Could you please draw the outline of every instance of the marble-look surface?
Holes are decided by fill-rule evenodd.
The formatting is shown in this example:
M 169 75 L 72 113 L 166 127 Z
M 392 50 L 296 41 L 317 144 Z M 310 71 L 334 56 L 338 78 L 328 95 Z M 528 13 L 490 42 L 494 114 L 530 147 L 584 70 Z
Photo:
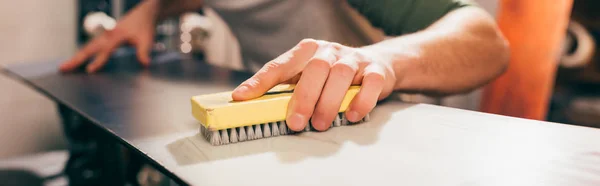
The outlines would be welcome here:
M 356 125 L 333 128 L 325 132 L 313 132 L 290 136 L 282 136 L 221 146 L 212 146 L 199 135 L 197 126 L 190 125 L 180 133 L 131 142 L 185 181 L 193 185 L 403 185 L 498 185 L 528 185 L 600 185 L 600 130 L 500 116 L 423 104 L 412 104 L 397 102 L 388 102 L 380 105 L 375 109 L 369 122 Z

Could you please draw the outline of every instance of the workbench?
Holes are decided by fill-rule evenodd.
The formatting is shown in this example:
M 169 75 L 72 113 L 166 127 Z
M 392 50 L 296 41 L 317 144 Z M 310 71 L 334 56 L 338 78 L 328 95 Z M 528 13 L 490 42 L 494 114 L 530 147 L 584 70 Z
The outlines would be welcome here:
M 87 75 L 83 70 L 73 73 L 61 74 L 56 70 L 61 60 L 8 66 L 2 71 L 43 94 L 57 103 L 70 144 L 71 158 L 66 170 L 73 184 L 118 184 L 131 178 L 126 167 L 120 165 L 133 162 L 131 156 L 138 156 L 178 184 L 185 185 L 368 185 L 459 185 L 463 186 L 486 185 L 545 185 L 600 185 L 600 129 L 508 117 L 426 104 L 401 102 L 393 97 L 378 104 L 371 115 L 371 120 L 361 124 L 332 128 L 325 132 L 310 132 L 287 136 L 274 137 L 220 146 L 212 146 L 200 136 L 198 123 L 191 115 L 190 96 L 231 90 L 252 74 L 210 66 L 206 62 L 175 53 L 154 53 L 151 67 L 144 69 L 137 62 L 132 51 L 120 51 L 115 54 L 106 68 L 95 74 Z M 127 156 L 121 156 L 123 149 L 132 153 Z

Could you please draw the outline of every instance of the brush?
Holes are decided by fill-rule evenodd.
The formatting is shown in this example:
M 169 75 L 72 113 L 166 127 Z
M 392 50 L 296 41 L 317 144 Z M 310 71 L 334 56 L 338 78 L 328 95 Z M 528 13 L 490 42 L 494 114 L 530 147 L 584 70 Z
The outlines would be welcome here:
M 293 134 L 304 132 L 317 131 L 309 123 L 303 131 L 293 131 L 288 128 L 285 122 L 288 104 L 292 96 L 295 84 L 281 84 L 274 87 L 258 98 L 244 101 L 233 101 L 231 97 L 232 91 L 193 96 L 191 99 L 192 109 L 192 115 L 200 122 L 200 132 L 209 143 L 216 146 L 271 137 Z M 352 100 L 359 90 L 361 86 L 351 86 L 348 90 L 343 100 L 340 108 L 336 117 L 330 127 L 335 127 L 365 122 L 369 120 L 369 115 L 365 116 L 361 121 L 353 123 L 347 120 L 344 113 Z

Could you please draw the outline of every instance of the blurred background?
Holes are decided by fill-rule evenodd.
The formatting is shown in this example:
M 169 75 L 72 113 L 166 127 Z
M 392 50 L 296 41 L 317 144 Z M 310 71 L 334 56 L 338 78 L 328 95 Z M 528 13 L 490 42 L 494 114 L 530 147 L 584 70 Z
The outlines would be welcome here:
M 48 59 L 66 58 L 74 54 L 78 47 L 85 43 L 94 35 L 113 27 L 117 19 L 140 1 L 133 0 L 22 0 L 16 1 L 0 0 L 0 65 L 43 62 Z M 547 110 L 544 114 L 543 120 L 595 127 L 600 127 L 600 55 L 596 52 L 597 42 L 600 38 L 600 5 L 597 0 L 575 0 L 568 29 L 556 55 L 560 56 L 557 62 L 558 69 L 555 80 L 551 82 L 554 87 Z M 0 76 L 0 162 L 0 166 L 7 166 L 26 157 L 34 157 L 40 154 L 51 154 L 59 160 L 67 160 L 66 144 L 55 106 L 53 102 L 26 86 L 5 76 Z M 158 25 L 155 49 L 176 51 L 195 56 L 207 58 L 210 63 L 237 69 L 241 68 L 240 58 L 236 41 L 220 18 L 208 8 L 198 12 L 186 14 L 176 19 L 167 20 Z M 409 96 L 405 98 L 414 101 L 431 103 L 471 110 L 481 110 L 483 89 L 472 93 L 440 99 L 436 99 L 420 96 Z M 493 15 L 498 16 L 499 0 L 474 0 Z M 62 165 L 58 164 L 56 169 L 60 169 Z

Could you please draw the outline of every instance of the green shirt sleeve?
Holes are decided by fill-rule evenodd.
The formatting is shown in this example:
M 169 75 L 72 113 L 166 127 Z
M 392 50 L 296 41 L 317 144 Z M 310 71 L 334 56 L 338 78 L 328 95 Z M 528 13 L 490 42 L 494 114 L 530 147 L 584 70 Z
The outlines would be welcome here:
M 476 4 L 470 0 L 348 0 L 349 4 L 369 20 L 374 27 L 382 28 L 386 35 L 400 35 L 415 32 L 424 29 L 438 20 L 451 11 L 466 6 L 473 6 Z

